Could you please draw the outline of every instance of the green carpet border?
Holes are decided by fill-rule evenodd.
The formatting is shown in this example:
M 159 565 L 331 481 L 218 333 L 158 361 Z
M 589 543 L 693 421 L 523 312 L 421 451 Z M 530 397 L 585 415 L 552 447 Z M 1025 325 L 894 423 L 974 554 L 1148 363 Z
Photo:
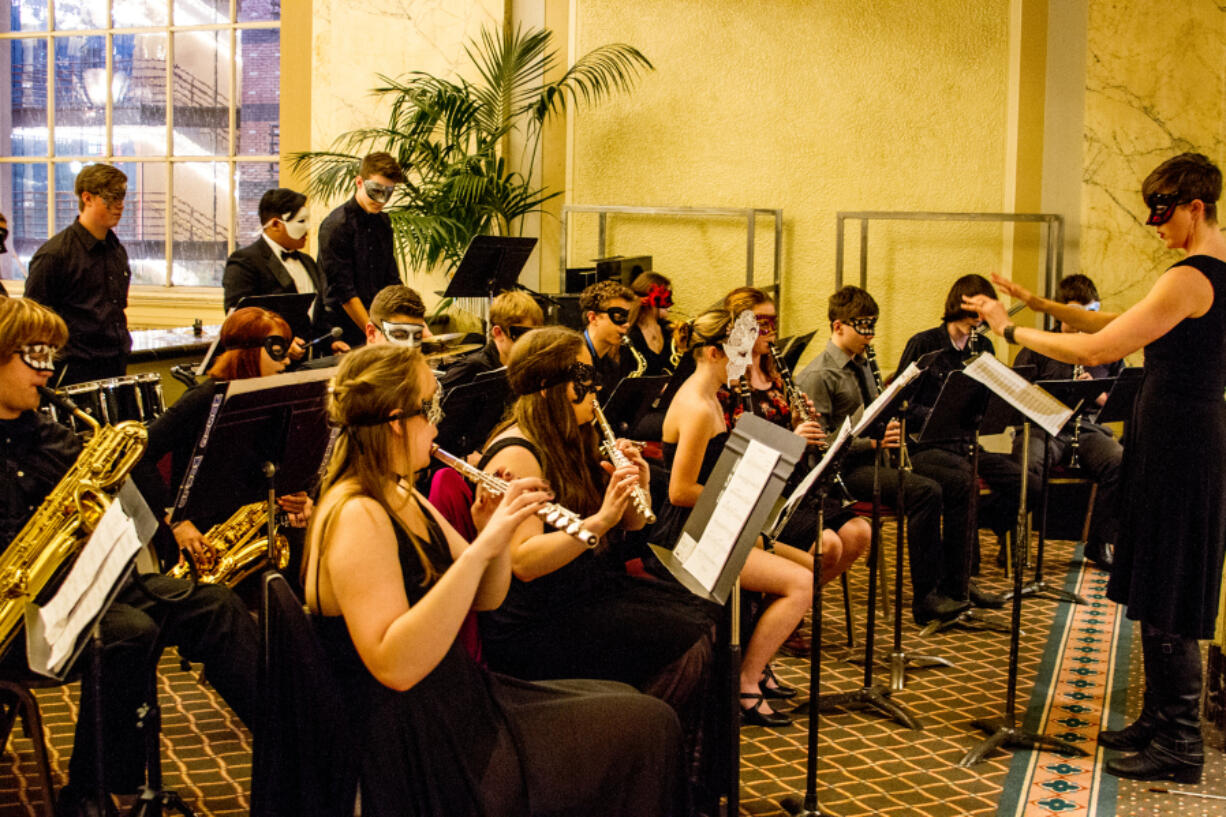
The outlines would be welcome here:
M 1024 711 L 1019 713 L 1022 726 L 1028 731 L 1041 733 L 1048 701 L 1052 693 L 1056 663 L 1068 638 L 1075 604 L 1045 600 L 1030 602 L 1056 604 L 1060 606 L 1047 637 L 1035 683 Z M 1110 687 L 1104 691 L 1108 728 L 1117 729 L 1124 725 L 1131 653 L 1131 620 L 1124 618 L 1119 636 L 1111 646 L 1114 656 L 1108 662 L 1111 679 Z M 998 817 L 1016 817 L 1025 813 L 1025 803 L 1020 802 L 1034 772 L 1033 750 L 1014 750 L 997 811 Z M 1098 788 L 1094 794 L 1093 817 L 1115 817 L 1118 794 L 1118 780 L 1112 775 L 1098 774 Z M 1062 585 L 1064 590 L 1076 593 L 1083 572 L 1089 569 L 1089 564 L 1084 558 L 1083 545 L 1078 545 L 1067 567 Z M 1102 750 L 1095 746 L 1094 753 L 1085 760 L 1100 766 Z M 1102 595 L 1105 600 L 1105 576 Z

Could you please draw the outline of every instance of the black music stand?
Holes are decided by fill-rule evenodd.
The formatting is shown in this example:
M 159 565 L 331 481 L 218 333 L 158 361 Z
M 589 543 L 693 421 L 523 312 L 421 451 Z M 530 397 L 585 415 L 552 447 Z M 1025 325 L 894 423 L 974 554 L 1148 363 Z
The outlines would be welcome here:
M 796 464 L 804 452 L 805 444 L 802 438 L 753 414 L 743 414 L 738 420 L 689 517 L 677 546 L 673 550 L 652 544 L 650 548 L 659 560 L 680 583 L 697 596 L 722 606 L 731 598 L 726 623 L 729 632 L 728 667 L 725 692 L 728 705 L 728 815 L 739 813 L 739 741 L 740 607 L 739 574 L 761 531 L 766 528 L 770 514 Z M 765 446 L 778 456 L 765 481 L 750 482 L 740 467 L 752 444 Z M 729 512 L 731 495 L 737 495 L 741 505 L 752 500 L 752 507 L 743 518 L 721 519 Z M 718 537 L 703 539 L 713 517 L 723 529 Z M 729 523 L 736 528 L 735 536 L 730 545 L 727 535 Z
M 491 298 L 504 291 L 518 287 L 517 280 L 538 241 L 533 237 L 496 236 L 480 235 L 474 237 L 466 248 L 464 254 L 443 295 L 448 298 L 468 297 L 473 298 Z
M 908 729 L 922 729 L 920 722 L 902 706 L 890 699 L 892 688 L 874 682 L 876 614 L 881 541 L 881 498 L 880 471 L 882 448 L 873 459 L 873 479 L 871 532 L 868 558 L 868 604 L 866 616 L 866 625 L 863 684 L 859 689 L 850 692 L 822 696 L 819 704 L 822 711 L 837 709 L 870 709 L 895 721 Z M 888 421 L 898 414 L 902 405 L 908 398 L 923 375 L 921 374 L 909 383 L 886 391 L 866 409 L 857 432 L 861 436 L 879 440 L 884 435 Z M 905 526 L 905 519 L 899 515 L 899 528 Z M 900 616 L 901 605 L 896 605 L 896 617 Z
M 275 544 L 276 509 L 274 495 L 313 489 L 334 437 L 326 419 L 325 388 L 334 370 L 308 369 L 266 377 L 217 383 L 208 417 L 172 509 L 171 524 L 182 519 L 223 521 L 238 507 L 260 500 L 268 501 L 269 547 Z M 274 554 L 270 553 L 270 564 L 275 565 Z
M 778 345 L 780 358 L 789 371 L 795 371 L 800 358 L 803 353 L 816 334 L 816 330 L 805 333 L 791 336 L 780 341 Z
M 950 373 L 943 384 L 937 399 L 916 438 L 918 443 L 957 442 L 969 445 L 971 468 L 968 502 L 965 559 L 965 572 L 969 583 L 973 553 L 978 534 L 978 475 L 980 426 L 984 419 L 989 394 L 986 387 L 959 370 Z M 1009 632 L 1008 625 L 972 607 L 949 621 L 934 620 L 921 628 L 921 637 L 954 627 L 976 630 L 994 630 L 1000 632 Z
M 1040 515 L 1034 577 L 1022 589 L 1023 596 L 1032 596 L 1080 604 L 1088 603 L 1080 595 L 1049 584 L 1043 576 L 1046 535 L 1045 531 L 1050 493 L 1049 482 L 1051 466 L 1049 442 L 1051 436 L 1044 432 L 1044 447 L 1042 469 L 1043 481 L 1039 501 Z M 1067 405 L 1075 407 L 1073 416 L 1069 422 L 1076 422 L 1077 418 L 1094 408 L 1099 395 L 1113 387 L 1115 379 L 1100 379 L 1096 380 L 1075 380 L 1041 381 L 1036 384 Z
M 602 408 L 616 435 L 620 437 L 628 437 L 641 419 L 652 408 L 653 404 L 670 382 L 670 375 L 657 375 L 655 376 L 633 377 L 623 378 L 616 386 L 605 402 Z
M 481 448 L 489 434 L 504 415 L 511 402 L 511 394 L 507 380 L 505 366 L 480 373 L 470 382 L 447 389 L 443 396 L 443 418 L 438 425 L 437 441 L 440 448 L 461 457 Z
M 1121 371 L 1109 393 L 1107 400 L 1099 412 L 1095 422 L 1101 424 L 1131 420 L 1132 408 L 1144 377 L 1144 367 L 1129 367 Z
M 1014 536 L 1015 546 L 1012 551 L 1013 573 L 1009 663 L 1007 673 L 1006 700 L 1003 715 L 999 718 L 974 720 L 971 726 L 989 733 L 989 737 L 966 753 L 959 763 L 963 768 L 978 764 L 989 752 L 1001 747 L 1026 748 L 1046 748 L 1066 754 L 1084 756 L 1085 752 L 1064 741 L 1028 730 L 1023 726 L 1019 726 L 1016 711 L 1018 667 L 1020 648 L 1023 575 L 1023 553 L 1029 538 L 1027 496 L 1029 475 L 1028 458 L 1032 416 L 1037 420 L 1040 413 L 1000 400 L 1008 408 L 989 412 L 1007 421 L 1012 419 L 1007 414 L 1022 415 L 1021 478 L 1018 512 Z M 1039 387 L 1027 383 L 1027 388 L 1034 393 L 1040 392 Z M 1060 426 L 1071 417 L 1071 413 L 1063 417 Z

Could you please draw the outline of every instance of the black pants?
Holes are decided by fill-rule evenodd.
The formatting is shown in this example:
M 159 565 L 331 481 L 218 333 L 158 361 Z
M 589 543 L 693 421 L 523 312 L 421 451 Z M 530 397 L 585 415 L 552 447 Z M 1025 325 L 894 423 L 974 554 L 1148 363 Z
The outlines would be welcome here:
M 126 354 L 108 357 L 85 359 L 65 359 L 59 362 L 51 379 L 51 385 L 58 387 L 79 383 L 124 376 L 126 372 L 127 360 Z
M 912 453 L 914 472 L 940 484 L 943 497 L 943 537 L 946 552 L 951 552 L 957 547 L 964 558 L 968 547 L 967 530 L 971 484 L 971 464 L 969 456 L 941 448 L 926 448 Z M 1018 513 L 1021 470 L 1017 462 L 1003 455 L 981 451 L 979 457 L 979 477 L 991 488 L 991 494 L 978 500 L 978 516 L 975 529 L 987 527 L 1001 535 L 1013 529 Z M 943 577 L 942 591 L 954 598 L 964 598 L 969 577 L 964 563 Z M 977 539 L 972 539 L 969 544 L 973 548 L 977 546 Z M 1028 505 L 1032 505 L 1035 494 L 1031 493 Z M 954 546 L 955 541 L 962 542 L 960 546 Z
M 942 538 L 941 533 L 941 519 L 944 497 L 942 485 L 932 479 L 913 472 L 905 474 L 904 481 L 907 540 L 913 596 L 916 602 L 941 585 L 947 576 L 962 574 L 965 560 L 965 536 Z M 859 501 L 871 501 L 873 493 L 874 465 L 875 453 L 850 457 L 844 471 L 844 481 L 852 495 Z M 878 472 L 881 500 L 883 504 L 896 509 L 899 505 L 899 470 L 882 466 Z M 954 487 L 954 494 L 965 494 L 965 481 L 960 488 Z
M 138 711 L 145 704 L 162 650 L 174 644 L 185 660 L 204 663 L 207 678 L 240 718 L 250 725 L 254 704 L 259 647 L 257 625 L 234 593 L 227 588 L 200 584 L 186 600 L 177 604 L 154 601 L 130 582 L 101 620 L 102 656 L 101 707 L 102 711 L 105 788 L 114 793 L 134 793 L 144 780 L 145 755 L 142 730 L 138 727 Z M 99 703 L 91 684 L 83 682 L 80 711 L 69 768 L 71 784 L 82 791 L 96 786 L 95 713 Z M 144 576 L 145 582 L 162 595 L 181 591 L 189 582 L 160 575 Z M 78 666 L 85 675 L 89 672 L 85 660 Z
M 1080 466 L 1097 484 L 1098 490 L 1094 505 L 1088 542 L 1095 545 L 1115 544 L 1118 534 L 1118 519 L 1117 500 L 1123 449 L 1109 429 L 1090 422 L 1083 422 L 1078 437 L 1077 455 Z M 1044 433 L 1032 431 L 1027 461 L 1030 483 L 1029 492 L 1037 498 L 1042 492 Z M 1071 434 L 1047 438 L 1051 466 L 1067 464 L 1072 454 Z M 1014 454 L 1019 454 L 1022 442 L 1019 434 L 1014 440 Z

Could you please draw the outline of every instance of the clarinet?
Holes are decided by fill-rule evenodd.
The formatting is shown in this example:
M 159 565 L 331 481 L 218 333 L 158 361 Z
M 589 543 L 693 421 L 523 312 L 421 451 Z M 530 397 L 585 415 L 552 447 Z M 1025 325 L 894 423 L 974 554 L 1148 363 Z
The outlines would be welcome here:
M 630 464 L 629 460 L 616 445 L 616 438 L 598 403 L 594 401 L 593 406 L 595 419 L 599 426 L 603 439 L 600 447 L 605 456 L 612 462 L 615 467 L 619 468 Z M 632 500 L 637 513 L 649 524 L 655 524 L 656 516 L 652 510 L 650 497 L 647 491 L 640 485 L 636 485 L 632 493 Z
M 864 352 L 867 363 L 879 394 L 884 390 L 884 380 L 876 356 L 875 348 L 871 344 L 866 346 Z M 897 457 L 897 467 L 902 470 L 911 470 L 909 455 L 907 450 L 905 436 L 901 436 Z
M 536 512 L 537 516 L 553 527 L 578 539 L 589 548 L 595 548 L 601 538 L 583 527 L 581 518 L 573 512 L 557 504 L 547 503 Z M 473 466 L 464 460 L 440 448 L 436 445 L 431 445 L 431 456 L 450 466 L 475 483 L 483 485 L 491 495 L 503 495 L 508 490 L 508 482 L 485 472 Z
M 1082 419 L 1082 412 L 1079 411 L 1074 421 L 1074 425 L 1073 432 L 1070 443 L 1070 454 L 1068 466 L 1071 468 L 1079 468 L 1079 463 L 1078 455 L 1079 451 L 1079 445 L 1080 427 Z M 1075 381 L 1081 379 L 1085 372 L 1085 367 L 1079 364 L 1074 364 L 1072 371 L 1072 377 Z

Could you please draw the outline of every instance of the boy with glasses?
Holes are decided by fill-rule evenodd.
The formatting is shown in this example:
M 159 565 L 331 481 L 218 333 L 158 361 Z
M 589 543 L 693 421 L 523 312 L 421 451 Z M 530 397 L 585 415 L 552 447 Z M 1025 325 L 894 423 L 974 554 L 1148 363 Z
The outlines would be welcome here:
M 394 157 L 384 152 L 375 152 L 364 157 L 354 181 L 355 195 L 329 214 L 319 226 L 319 264 L 326 282 L 324 300 L 330 324 L 344 329 L 343 341 L 354 347 L 361 344 L 372 300 L 381 288 L 402 282 L 395 256 L 394 238 L 389 216 L 382 211 L 391 198 L 396 185 L 405 182 L 404 172 Z
M 827 306 L 832 335 L 824 351 L 797 376 L 796 385 L 812 400 L 828 434 L 837 431 L 847 417 L 857 423 L 866 405 L 878 397 L 878 387 L 869 357 L 879 312 L 878 304 L 866 290 L 847 285 L 830 296 Z M 920 626 L 933 620 L 950 621 L 969 607 L 969 601 L 957 600 L 963 589 L 953 586 L 962 572 L 965 559 L 965 534 L 941 537 L 942 487 L 935 481 L 907 471 L 904 478 L 910 571 L 913 591 L 913 616 Z M 881 441 L 861 438 L 852 442 L 841 473 L 850 493 L 864 500 L 872 496 L 874 466 L 880 447 L 898 453 L 901 439 L 899 422 L 892 420 Z M 878 476 L 883 504 L 898 507 L 899 470 L 882 465 Z
M 91 164 L 80 170 L 73 187 L 78 198 L 79 216 L 74 222 L 42 245 L 32 257 L 24 297 L 49 307 L 65 321 L 70 332 L 52 383 L 59 385 L 123 376 L 131 343 L 125 312 L 131 276 L 128 254 L 113 231 L 123 216 L 127 177 L 120 169 L 104 164 Z
M 604 280 L 591 285 L 584 289 L 579 299 L 580 313 L 585 326 L 583 336 L 597 373 L 598 381 L 597 400 L 603 404 L 616 387 L 635 367 L 633 356 L 624 346 L 623 338 L 628 334 L 637 298 L 632 290 L 616 280 Z

